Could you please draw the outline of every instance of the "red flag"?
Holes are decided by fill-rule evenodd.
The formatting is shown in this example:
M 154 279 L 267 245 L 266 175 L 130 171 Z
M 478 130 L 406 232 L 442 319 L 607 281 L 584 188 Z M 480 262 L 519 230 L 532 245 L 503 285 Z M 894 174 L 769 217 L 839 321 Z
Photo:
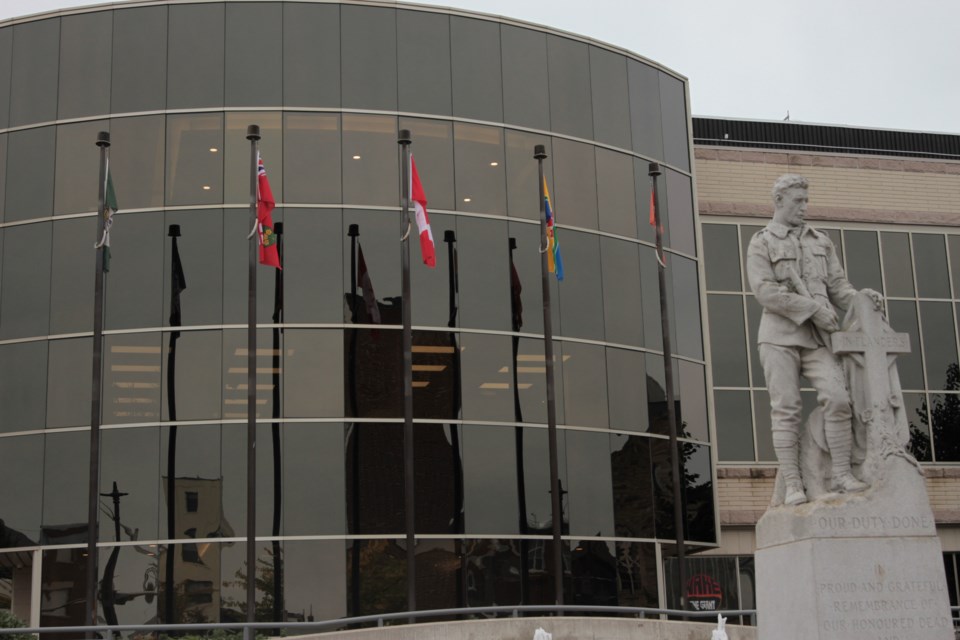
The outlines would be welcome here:
M 415 213 L 420 241 L 421 251 L 424 264 L 432 268 L 436 266 L 434 242 L 426 208 L 427 200 L 414 163 L 412 154 L 410 160 L 410 196 L 415 205 Z
M 655 195 L 653 190 L 651 190 L 650 201 L 650 214 L 649 221 L 650 225 L 657 229 L 657 220 L 655 204 Z M 666 268 L 662 247 L 658 245 L 658 246 L 655 250 L 657 260 L 661 267 Z M 663 231 L 662 222 L 659 226 L 659 230 L 662 235 Z
M 655 204 L 654 193 L 651 189 L 650 200 L 650 204 L 649 211 L 650 209 L 649 220 L 649 224 L 656 228 L 656 219 Z
M 267 178 L 262 158 L 258 156 L 257 214 L 258 222 L 257 228 L 259 249 L 259 264 L 281 268 L 277 245 L 277 237 L 275 233 L 271 213 L 275 206 L 274 197 Z

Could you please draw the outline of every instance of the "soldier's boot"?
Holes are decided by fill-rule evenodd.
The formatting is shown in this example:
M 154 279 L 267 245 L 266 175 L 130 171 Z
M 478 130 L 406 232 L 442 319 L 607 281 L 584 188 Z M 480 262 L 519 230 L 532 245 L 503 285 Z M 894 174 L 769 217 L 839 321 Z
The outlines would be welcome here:
M 849 423 L 832 423 L 828 422 L 825 426 L 825 434 L 831 457 L 832 465 L 832 473 L 831 490 L 848 493 L 859 492 L 867 489 L 870 486 L 853 476 L 850 463 L 852 444 L 852 432 Z
M 785 486 L 784 505 L 793 506 L 806 503 L 807 499 L 800 476 L 798 459 L 799 455 L 797 434 L 791 432 L 776 430 L 773 434 L 775 452 L 779 463 L 779 473 L 783 476 Z

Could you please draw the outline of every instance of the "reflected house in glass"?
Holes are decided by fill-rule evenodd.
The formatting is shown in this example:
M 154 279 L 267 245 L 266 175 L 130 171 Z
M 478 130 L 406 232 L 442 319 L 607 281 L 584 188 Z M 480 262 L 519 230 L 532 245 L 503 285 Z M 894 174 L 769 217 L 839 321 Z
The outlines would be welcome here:
M 566 603 L 645 606 L 665 605 L 663 564 L 675 539 L 654 238 L 648 222 L 649 162 L 660 162 L 677 408 L 682 421 L 687 549 L 697 553 L 718 544 L 697 229 L 686 79 L 652 61 L 585 37 L 499 17 L 425 6 L 351 1 L 182 2 L 158 0 L 69 9 L 0 23 L 0 484 L 18 489 L 0 494 L 0 605 L 30 623 L 78 624 L 84 607 L 83 562 L 90 409 L 97 131 L 111 131 L 111 170 L 121 209 L 112 228 L 112 268 L 106 284 L 101 492 L 119 487 L 120 514 L 106 497 L 101 505 L 99 573 L 114 561 L 109 608 L 120 623 L 243 620 L 247 580 L 256 580 L 258 620 L 318 620 L 406 609 L 402 442 L 398 129 L 407 129 L 428 199 L 438 267 L 412 269 L 417 607 L 432 608 L 554 603 L 552 556 L 536 145 L 547 148 L 546 169 L 567 273 L 562 284 L 551 279 Z M 284 270 L 257 269 L 257 567 L 244 567 L 246 516 L 246 340 L 249 123 L 261 126 L 261 152 L 275 198 Z

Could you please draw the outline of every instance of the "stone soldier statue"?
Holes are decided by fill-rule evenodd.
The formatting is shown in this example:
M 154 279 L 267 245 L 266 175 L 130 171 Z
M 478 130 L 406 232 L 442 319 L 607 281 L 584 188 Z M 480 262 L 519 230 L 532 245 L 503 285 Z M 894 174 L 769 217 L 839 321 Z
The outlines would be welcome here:
M 808 202 L 808 181 L 801 176 L 788 174 L 778 178 L 773 187 L 774 212 L 772 221 L 751 239 L 747 257 L 747 270 L 750 286 L 763 310 L 758 337 L 759 353 L 770 395 L 773 445 L 780 465 L 780 473 L 785 484 L 784 504 L 797 505 L 807 501 L 799 463 L 799 439 L 803 422 L 800 383 L 801 374 L 814 386 L 823 415 L 825 440 L 830 455 L 831 473 L 830 490 L 844 492 L 864 491 L 869 486 L 854 476 L 851 470 L 851 453 L 853 441 L 850 401 L 842 365 L 830 349 L 830 335 L 839 329 L 839 321 L 834 305 L 845 311 L 857 293 L 846 277 L 829 236 L 805 224 L 804 219 Z M 878 308 L 883 302 L 879 293 L 864 289 Z

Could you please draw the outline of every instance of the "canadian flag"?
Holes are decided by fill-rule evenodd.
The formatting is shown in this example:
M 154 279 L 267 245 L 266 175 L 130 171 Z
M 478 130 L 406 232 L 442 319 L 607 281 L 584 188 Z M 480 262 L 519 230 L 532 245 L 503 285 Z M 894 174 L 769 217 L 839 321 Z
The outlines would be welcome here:
M 435 267 L 436 262 L 435 255 L 435 247 L 426 207 L 427 200 L 415 166 L 412 154 L 410 160 L 410 198 L 414 203 L 422 256 L 424 264 L 431 268 Z

